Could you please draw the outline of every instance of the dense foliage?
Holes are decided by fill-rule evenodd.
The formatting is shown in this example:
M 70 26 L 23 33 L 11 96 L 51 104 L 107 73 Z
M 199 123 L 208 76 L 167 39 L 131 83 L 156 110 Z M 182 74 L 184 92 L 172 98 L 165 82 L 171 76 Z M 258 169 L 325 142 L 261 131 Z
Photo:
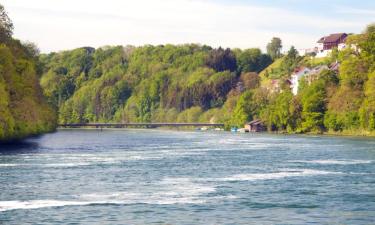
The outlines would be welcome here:
M 258 83 L 258 76 L 255 72 L 259 72 L 269 65 L 272 61 L 269 56 L 264 54 L 258 49 L 238 50 L 234 51 L 220 48 L 214 50 L 210 47 L 191 44 L 178 46 L 170 45 L 136 47 L 106 47 L 97 49 L 89 48 L 83 48 L 40 56 L 44 71 L 41 81 L 45 93 L 49 98 L 50 102 L 59 108 L 59 123 L 86 122 L 107 122 L 111 121 L 124 122 L 173 122 L 220 121 L 223 116 L 220 111 L 230 95 L 234 93 L 237 88 L 255 88 Z
M 0 142 L 13 140 L 54 130 L 56 125 L 55 118 L 55 112 L 47 104 L 42 93 L 37 72 L 39 65 L 36 53 L 38 52 L 32 44 L 23 44 L 19 41 L 11 38 L 13 26 L 2 6 L 0 4 Z

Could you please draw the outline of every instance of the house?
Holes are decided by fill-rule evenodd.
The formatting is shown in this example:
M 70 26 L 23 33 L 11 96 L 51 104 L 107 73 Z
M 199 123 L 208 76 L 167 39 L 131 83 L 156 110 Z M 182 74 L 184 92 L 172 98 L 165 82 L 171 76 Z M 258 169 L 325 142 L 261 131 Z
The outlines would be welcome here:
M 331 34 L 328 36 L 323 37 L 318 40 L 318 50 L 330 50 L 336 47 L 337 49 L 339 46 L 343 47 L 342 44 L 345 44 L 346 39 L 348 35 L 345 33 L 338 33 L 334 34 Z
M 263 122 L 261 120 L 257 119 L 255 120 L 254 120 L 250 122 L 245 124 L 245 128 L 244 126 L 245 131 L 252 132 L 259 132 L 266 131 L 267 129 Z
M 309 73 L 305 75 L 306 77 L 306 81 L 307 79 L 308 84 L 311 84 L 313 81 L 318 79 L 320 74 L 321 74 L 321 72 L 325 70 L 329 70 L 329 67 L 326 65 L 319 65 L 321 66 L 317 66 L 312 69 L 311 69 Z
M 298 91 L 299 84 L 299 80 L 304 76 L 310 73 L 311 70 L 309 68 L 305 67 L 300 67 L 296 68 L 291 76 L 290 82 L 291 84 L 290 86 L 294 95 L 297 95 Z
M 334 33 L 336 34 L 331 34 L 328 36 L 323 37 L 318 40 L 318 44 L 316 56 L 318 58 L 327 57 L 331 52 L 333 48 L 337 48 L 340 50 L 341 50 L 347 47 L 346 46 L 345 42 L 348 35 L 345 33 Z
M 299 49 L 297 50 L 300 56 L 310 55 L 315 56 L 318 51 L 318 48 L 316 47 L 312 48 L 306 49 Z

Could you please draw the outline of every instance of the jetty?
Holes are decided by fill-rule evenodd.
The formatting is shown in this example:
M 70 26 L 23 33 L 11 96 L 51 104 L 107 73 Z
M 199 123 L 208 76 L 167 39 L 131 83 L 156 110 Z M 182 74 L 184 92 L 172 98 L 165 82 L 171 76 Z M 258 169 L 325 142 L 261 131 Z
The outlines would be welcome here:
M 67 124 L 59 124 L 58 126 L 61 128 L 83 128 L 87 127 L 94 128 L 148 128 L 169 127 L 224 127 L 224 123 L 69 123 Z

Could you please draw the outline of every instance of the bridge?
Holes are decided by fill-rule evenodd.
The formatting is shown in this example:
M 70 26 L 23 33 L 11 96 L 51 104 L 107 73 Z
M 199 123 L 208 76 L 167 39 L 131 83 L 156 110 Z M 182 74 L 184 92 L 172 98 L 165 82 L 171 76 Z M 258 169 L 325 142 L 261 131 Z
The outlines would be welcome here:
M 83 128 L 87 127 L 100 128 L 125 128 L 134 127 L 147 128 L 168 127 L 224 127 L 224 123 L 69 123 L 67 124 L 59 124 L 58 126 L 62 128 Z

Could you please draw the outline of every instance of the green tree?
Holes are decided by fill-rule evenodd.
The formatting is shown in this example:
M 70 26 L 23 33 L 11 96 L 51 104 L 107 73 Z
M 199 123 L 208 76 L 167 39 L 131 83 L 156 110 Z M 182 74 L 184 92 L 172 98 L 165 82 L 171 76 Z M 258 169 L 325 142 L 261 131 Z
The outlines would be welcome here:
M 281 39 L 277 37 L 273 37 L 270 43 L 267 44 L 267 52 L 273 60 L 274 60 L 281 57 L 282 42 Z
M 0 43 L 3 43 L 11 39 L 13 32 L 13 24 L 7 13 L 2 5 L 0 3 Z
M 235 71 L 237 68 L 237 64 L 236 59 L 234 54 L 229 48 L 225 49 L 225 50 L 220 47 L 220 48 L 212 50 L 209 55 L 206 61 L 206 65 L 214 69 L 219 72 L 226 71 L 224 70 Z
M 320 133 L 324 131 L 325 127 L 324 126 L 324 114 L 326 110 L 326 103 L 325 101 L 326 97 L 325 82 L 322 80 L 317 80 L 303 90 L 301 94 L 302 114 L 302 118 L 301 131 L 306 132 L 316 132 Z
M 272 59 L 268 55 L 262 54 L 261 50 L 256 48 L 252 49 L 247 49 L 243 51 L 238 53 L 237 57 L 238 71 L 240 73 L 252 72 L 256 72 L 258 73 L 272 63 Z
M 245 91 L 240 97 L 236 104 L 235 108 L 231 117 L 231 121 L 230 122 L 231 126 L 243 127 L 245 123 L 251 121 L 253 118 L 254 110 L 254 106 L 252 102 L 253 93 L 250 91 Z

